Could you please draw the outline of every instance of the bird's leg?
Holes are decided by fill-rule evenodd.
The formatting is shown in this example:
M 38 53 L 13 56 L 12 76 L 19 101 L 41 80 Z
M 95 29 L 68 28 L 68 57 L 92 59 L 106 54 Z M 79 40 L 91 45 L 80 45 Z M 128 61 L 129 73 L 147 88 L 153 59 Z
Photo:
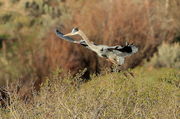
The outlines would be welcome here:
M 112 66 L 113 69 L 112 70 L 113 72 L 117 72 L 124 71 L 123 75 L 124 74 L 127 78 L 128 76 L 128 74 L 132 77 L 134 78 L 134 74 L 131 72 L 127 70 L 125 72 L 125 69 L 121 66 L 123 65 L 118 65 L 114 59 L 106 59 L 109 61 L 112 63 L 113 63 L 113 68 Z
M 121 66 L 121 70 L 123 74 L 126 78 L 129 78 L 128 74 L 129 72 L 124 69 L 126 68 L 122 67 Z
M 113 64 L 113 72 L 120 72 L 121 70 L 121 65 L 115 64 Z
M 113 59 L 107 59 L 105 60 L 109 61 L 115 65 L 117 64 L 115 60 Z
M 131 76 L 132 77 L 134 78 L 135 77 L 133 72 L 129 71 L 127 71 Z
M 113 64 L 112 71 L 115 72 L 120 72 L 121 70 L 121 65 L 117 64 L 116 60 L 114 59 L 106 59 L 106 60 L 111 62 Z
M 128 78 L 132 77 L 133 79 L 135 77 L 133 72 L 132 72 L 127 69 L 123 69 L 124 73 L 123 71 L 124 76 Z M 131 77 L 129 77 L 129 76 L 130 76 Z

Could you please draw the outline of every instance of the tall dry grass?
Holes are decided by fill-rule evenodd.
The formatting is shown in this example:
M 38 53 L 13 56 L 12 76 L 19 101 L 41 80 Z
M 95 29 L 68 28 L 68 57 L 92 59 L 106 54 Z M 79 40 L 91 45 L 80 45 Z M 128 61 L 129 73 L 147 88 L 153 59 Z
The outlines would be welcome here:
M 15 89 L 9 92 L 10 98 L 10 104 L 5 108 L 0 108 L 0 118 L 7 119 L 22 119 L 26 118 L 31 119 L 42 119 L 46 118 L 55 119 L 70 119 L 74 118 L 81 119 L 92 119 L 107 118 L 130 119 L 128 118 L 137 119 L 135 118 L 142 119 L 156 118 L 161 119 L 180 119 L 180 92 L 179 88 L 180 84 L 180 78 L 179 70 L 169 69 L 160 69 L 148 70 L 144 68 L 138 68 L 136 69 L 130 70 L 137 75 L 134 78 L 130 76 L 127 77 L 122 74 L 126 72 L 118 73 L 109 73 L 99 77 L 93 76 L 92 78 L 93 80 L 87 83 L 78 82 L 83 79 L 79 78 L 82 74 L 77 75 L 74 79 L 70 76 L 65 78 L 60 77 L 61 72 L 57 71 L 52 74 L 41 86 L 41 90 L 37 93 L 38 92 L 33 92 L 33 96 L 31 100 L 26 99 L 26 103 L 23 102 L 16 93 Z M 76 80 L 76 87 L 70 84 L 73 79 Z

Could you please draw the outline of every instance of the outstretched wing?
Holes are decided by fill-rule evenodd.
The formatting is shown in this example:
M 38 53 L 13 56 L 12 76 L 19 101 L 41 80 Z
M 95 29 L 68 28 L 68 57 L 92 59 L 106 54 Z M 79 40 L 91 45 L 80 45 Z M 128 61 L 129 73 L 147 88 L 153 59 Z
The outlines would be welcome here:
M 77 41 L 71 38 L 72 37 L 64 36 L 64 34 L 62 33 L 57 29 L 56 28 L 55 32 L 58 37 L 63 39 L 69 42 L 79 44 L 87 48 L 89 48 L 89 47 L 84 40 Z
M 63 39 L 69 42 L 75 43 L 77 42 L 73 39 L 67 36 L 64 36 L 64 34 L 60 32 L 60 31 L 56 29 L 55 32 L 58 37 Z

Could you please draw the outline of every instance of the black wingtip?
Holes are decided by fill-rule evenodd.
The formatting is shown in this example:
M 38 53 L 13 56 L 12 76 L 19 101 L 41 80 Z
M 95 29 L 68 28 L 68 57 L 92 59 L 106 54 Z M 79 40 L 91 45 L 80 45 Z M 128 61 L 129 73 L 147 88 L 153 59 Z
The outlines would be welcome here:
M 57 29 L 54 30 L 55 33 L 59 33 L 59 30 Z
M 61 38 L 65 37 L 63 35 L 65 34 L 61 33 L 58 29 L 55 29 L 54 31 L 57 36 Z

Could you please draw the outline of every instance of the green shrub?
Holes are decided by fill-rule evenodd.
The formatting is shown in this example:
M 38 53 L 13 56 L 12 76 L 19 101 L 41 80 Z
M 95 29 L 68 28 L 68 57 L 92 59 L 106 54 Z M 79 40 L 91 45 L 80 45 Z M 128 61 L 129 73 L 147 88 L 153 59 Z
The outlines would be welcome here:
M 171 44 L 163 43 L 158 49 L 158 53 L 155 54 L 151 59 L 149 64 L 150 64 L 155 67 L 165 67 L 176 68 L 180 68 L 180 47 L 179 43 Z

